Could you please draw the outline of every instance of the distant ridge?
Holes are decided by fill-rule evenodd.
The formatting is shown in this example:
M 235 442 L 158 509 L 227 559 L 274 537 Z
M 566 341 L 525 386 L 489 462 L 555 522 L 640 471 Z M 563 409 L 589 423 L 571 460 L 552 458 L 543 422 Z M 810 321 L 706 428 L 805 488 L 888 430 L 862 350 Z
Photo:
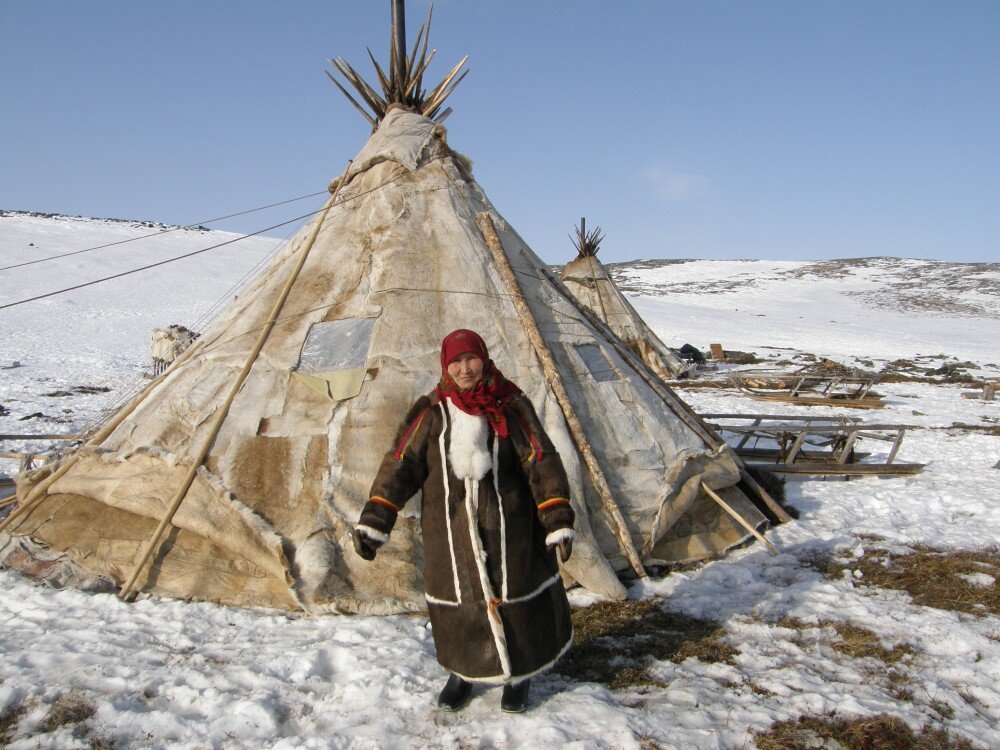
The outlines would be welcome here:
M 170 225 L 148 220 L 112 218 L 106 217 L 90 217 L 79 215 L 67 215 L 34 211 L 0 209 L 0 218 L 13 217 L 24 217 L 50 219 L 65 219 L 87 221 L 95 221 L 130 225 L 137 228 L 143 228 L 169 230 L 177 230 L 184 229 L 203 232 L 214 231 L 207 227 L 203 226 Z

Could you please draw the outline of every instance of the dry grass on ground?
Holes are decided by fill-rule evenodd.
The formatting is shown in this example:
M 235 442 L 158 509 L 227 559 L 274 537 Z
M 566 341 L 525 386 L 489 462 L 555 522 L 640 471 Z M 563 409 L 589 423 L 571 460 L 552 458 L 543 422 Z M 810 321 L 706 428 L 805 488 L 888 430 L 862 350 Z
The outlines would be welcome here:
M 946 428 L 949 431 L 954 431 L 978 433 L 995 436 L 1000 436 L 1000 425 L 991 425 L 971 424 L 959 422 L 954 422 L 950 427 Z
M 860 559 L 845 561 L 837 559 L 821 559 L 812 562 L 818 569 L 830 578 L 841 579 L 846 571 L 861 571 L 862 577 L 854 576 L 855 582 L 861 585 L 905 591 L 912 597 L 914 604 L 978 615 L 1000 614 L 1000 547 L 995 546 L 979 551 L 958 550 L 944 551 L 917 545 L 904 554 L 893 554 L 884 549 L 874 548 L 875 541 Z M 974 577 L 991 576 L 993 583 L 976 583 Z
M 28 706 L 22 702 L 16 702 L 0 713 L 0 747 L 6 747 L 16 730 L 17 726 L 21 719 L 28 710 Z
M 112 750 L 115 746 L 114 739 L 98 732 L 89 723 L 96 713 L 94 705 L 83 696 L 75 693 L 69 693 L 59 697 L 52 703 L 44 717 L 33 729 L 30 736 L 17 739 L 28 739 L 54 732 L 65 726 L 74 726 L 72 733 L 75 738 L 83 741 L 90 750 Z M 0 748 L 5 747 L 13 740 L 19 724 L 24 716 L 38 704 L 33 699 L 26 702 L 16 702 L 0 714 Z
M 556 667 L 556 671 L 573 679 L 603 683 L 616 690 L 647 685 L 662 685 L 648 672 L 651 660 L 670 660 L 679 663 L 692 656 L 704 662 L 731 662 L 737 651 L 722 640 L 726 632 L 718 623 L 663 611 L 657 599 L 620 602 L 604 602 L 573 612 L 574 645 Z
M 879 636 L 870 629 L 847 622 L 821 621 L 812 623 L 789 617 L 785 617 L 774 625 L 796 632 L 790 639 L 802 648 L 807 648 L 811 639 L 807 638 L 804 632 L 810 629 L 833 629 L 836 638 L 823 637 L 822 641 L 825 646 L 838 653 L 853 659 L 868 659 L 875 662 L 864 670 L 871 674 L 874 681 L 883 682 L 888 692 L 901 702 L 912 702 L 914 698 L 911 679 L 906 670 L 896 666 L 910 659 L 917 652 L 909 643 L 901 643 L 886 647 Z M 930 705 L 941 717 L 948 718 L 949 707 L 943 703 L 938 706 Z
M 898 644 L 890 648 L 886 648 L 877 634 L 872 630 L 846 622 L 821 622 L 813 624 L 787 617 L 776 623 L 780 627 L 792 629 L 799 631 L 809 628 L 832 628 L 839 638 L 827 644 L 834 650 L 851 658 L 871 658 L 888 665 L 896 664 L 915 652 L 908 644 Z
M 44 719 L 39 724 L 36 730 L 40 733 L 50 733 L 63 726 L 85 722 L 96 713 L 96 708 L 83 697 L 71 693 L 59 697 L 52 705 Z
M 765 732 L 759 732 L 756 736 L 756 747 L 760 750 L 808 750 L 814 748 L 838 747 L 827 742 L 831 740 L 846 750 L 976 750 L 977 746 L 963 738 L 955 738 L 942 729 L 926 725 L 916 732 L 901 719 L 887 714 L 879 714 L 873 716 L 853 718 L 830 716 L 816 717 L 806 717 L 775 723 Z

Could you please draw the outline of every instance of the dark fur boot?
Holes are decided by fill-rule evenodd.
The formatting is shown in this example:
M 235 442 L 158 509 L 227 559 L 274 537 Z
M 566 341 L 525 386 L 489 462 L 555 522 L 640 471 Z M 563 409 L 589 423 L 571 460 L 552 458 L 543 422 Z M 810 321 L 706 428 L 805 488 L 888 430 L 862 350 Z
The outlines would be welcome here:
M 530 684 L 530 680 L 526 680 L 516 684 L 508 684 L 504 686 L 501 698 L 501 710 L 505 713 L 521 713 L 525 711 L 527 706 L 527 701 Z
M 443 710 L 452 712 L 461 710 L 468 704 L 472 696 L 472 684 L 453 674 L 449 678 L 446 684 L 440 693 L 438 699 L 438 706 Z

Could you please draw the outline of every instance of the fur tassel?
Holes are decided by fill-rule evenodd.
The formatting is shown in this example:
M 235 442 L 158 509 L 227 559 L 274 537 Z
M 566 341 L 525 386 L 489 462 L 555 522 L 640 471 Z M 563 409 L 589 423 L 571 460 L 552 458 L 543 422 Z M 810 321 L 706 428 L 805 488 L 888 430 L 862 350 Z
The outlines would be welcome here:
M 387 543 L 389 539 L 389 535 L 370 526 L 360 524 L 355 527 L 355 529 L 370 540 L 376 542 L 380 545 Z
M 575 540 L 575 533 L 573 529 L 568 527 L 564 527 L 550 533 L 546 536 L 545 543 L 547 547 L 552 547 L 566 540 L 573 541 Z

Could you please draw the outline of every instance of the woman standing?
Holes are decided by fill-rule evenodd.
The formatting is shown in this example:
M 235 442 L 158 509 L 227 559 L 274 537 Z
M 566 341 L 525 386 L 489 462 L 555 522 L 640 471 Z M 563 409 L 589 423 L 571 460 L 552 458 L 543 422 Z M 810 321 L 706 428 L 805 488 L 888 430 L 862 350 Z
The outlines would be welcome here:
M 393 445 L 383 460 L 354 533 L 354 549 L 368 561 L 387 540 L 401 508 L 419 490 L 423 490 L 421 520 L 425 562 L 424 583 L 438 661 L 451 674 L 437 701 L 441 708 L 456 712 L 470 701 L 472 683 L 504 684 L 501 705 L 503 712 L 525 711 L 530 676 L 551 667 L 570 645 L 572 633 L 568 604 L 554 552 L 557 546 L 564 562 L 572 551 L 574 512 L 569 504 L 566 473 L 528 398 L 494 366 L 482 337 L 472 331 L 459 328 L 441 342 L 441 381 L 432 393 L 417 400 L 404 420 Z

